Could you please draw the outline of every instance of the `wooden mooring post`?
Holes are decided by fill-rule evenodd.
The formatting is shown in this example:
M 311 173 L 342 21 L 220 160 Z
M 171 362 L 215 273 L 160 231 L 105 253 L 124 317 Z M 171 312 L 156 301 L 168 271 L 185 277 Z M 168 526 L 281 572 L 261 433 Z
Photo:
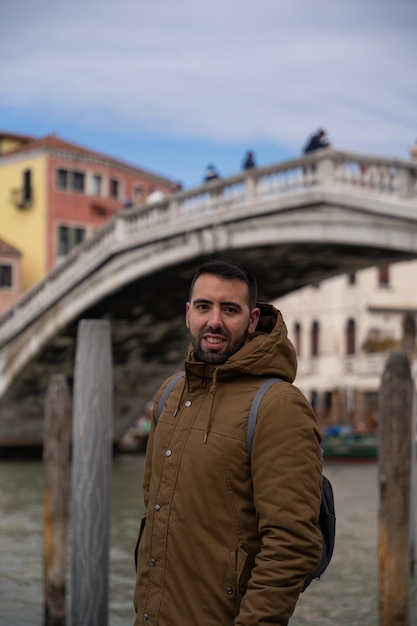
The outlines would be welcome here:
M 415 445 L 412 439 L 412 416 L 414 387 L 408 358 L 405 352 L 392 352 L 388 359 L 382 378 L 380 392 L 379 443 L 378 477 L 379 481 L 379 543 L 378 547 L 379 569 L 379 626 L 410 626 L 410 593 L 411 579 L 410 546 L 411 456 L 415 451 Z
M 414 394 L 412 432 L 411 436 L 412 442 L 411 478 L 411 510 L 410 521 L 411 531 L 410 548 L 411 570 L 411 575 L 413 580 L 417 574 L 416 568 L 417 550 L 416 544 L 417 526 L 417 398 Z
M 75 371 L 74 391 L 72 489 L 72 626 L 107 626 L 108 618 L 110 500 L 110 487 L 112 452 L 113 386 L 110 325 L 107 321 L 83 320 L 78 325 Z
M 67 381 L 64 375 L 59 374 L 52 377 L 50 381 L 45 400 L 43 451 L 44 475 L 44 541 L 43 550 L 44 608 L 44 626 L 65 626 L 66 620 L 66 576 L 70 467 L 71 405 L 71 399 Z

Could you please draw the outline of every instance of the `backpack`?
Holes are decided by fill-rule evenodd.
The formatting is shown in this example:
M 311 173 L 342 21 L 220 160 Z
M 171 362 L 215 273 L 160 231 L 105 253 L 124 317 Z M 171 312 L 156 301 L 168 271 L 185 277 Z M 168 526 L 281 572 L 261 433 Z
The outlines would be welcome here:
M 303 593 L 314 579 L 319 579 L 329 565 L 333 554 L 335 542 L 336 523 L 334 498 L 332 486 L 327 477 L 323 475 L 321 503 L 318 526 L 322 536 L 322 554 L 321 559 L 316 569 L 305 579 L 302 591 Z M 257 412 L 262 399 L 267 390 L 276 382 L 283 381 L 279 378 L 270 378 L 264 382 L 258 390 L 251 405 L 248 421 L 247 432 L 247 445 L 250 456 L 251 454 L 256 422 Z M 170 393 L 178 381 L 184 376 L 184 372 L 179 372 L 170 382 L 164 390 L 158 403 L 155 415 L 156 423 L 158 421 L 168 397 Z

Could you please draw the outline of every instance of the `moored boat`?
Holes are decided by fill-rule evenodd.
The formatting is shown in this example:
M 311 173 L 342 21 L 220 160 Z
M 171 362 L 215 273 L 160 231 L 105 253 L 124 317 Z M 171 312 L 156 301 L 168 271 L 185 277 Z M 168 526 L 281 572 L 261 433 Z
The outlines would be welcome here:
M 321 445 L 323 452 L 325 462 L 376 462 L 378 455 L 378 438 L 374 433 L 364 432 L 357 432 L 351 427 L 345 425 L 337 427 L 330 427 L 324 431 Z

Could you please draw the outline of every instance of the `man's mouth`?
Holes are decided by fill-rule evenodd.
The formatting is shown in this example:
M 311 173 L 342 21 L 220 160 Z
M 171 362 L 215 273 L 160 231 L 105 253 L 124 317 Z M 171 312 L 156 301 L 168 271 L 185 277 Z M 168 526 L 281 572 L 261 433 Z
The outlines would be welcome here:
M 224 347 L 227 342 L 227 338 L 224 336 L 217 333 L 213 334 L 207 333 L 203 335 L 202 339 L 207 350 L 213 349 L 211 350 L 216 351 L 224 348 Z
M 214 337 L 205 337 L 205 340 L 209 343 L 215 345 L 213 344 L 218 344 L 223 342 L 224 340 L 224 338 Z

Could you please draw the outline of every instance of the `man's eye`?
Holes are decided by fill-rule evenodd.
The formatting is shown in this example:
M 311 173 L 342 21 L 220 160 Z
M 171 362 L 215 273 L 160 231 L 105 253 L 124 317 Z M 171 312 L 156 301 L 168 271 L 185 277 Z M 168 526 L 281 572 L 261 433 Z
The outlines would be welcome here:
M 225 312 L 232 314 L 236 314 L 238 310 L 233 307 L 227 307 L 225 310 Z

